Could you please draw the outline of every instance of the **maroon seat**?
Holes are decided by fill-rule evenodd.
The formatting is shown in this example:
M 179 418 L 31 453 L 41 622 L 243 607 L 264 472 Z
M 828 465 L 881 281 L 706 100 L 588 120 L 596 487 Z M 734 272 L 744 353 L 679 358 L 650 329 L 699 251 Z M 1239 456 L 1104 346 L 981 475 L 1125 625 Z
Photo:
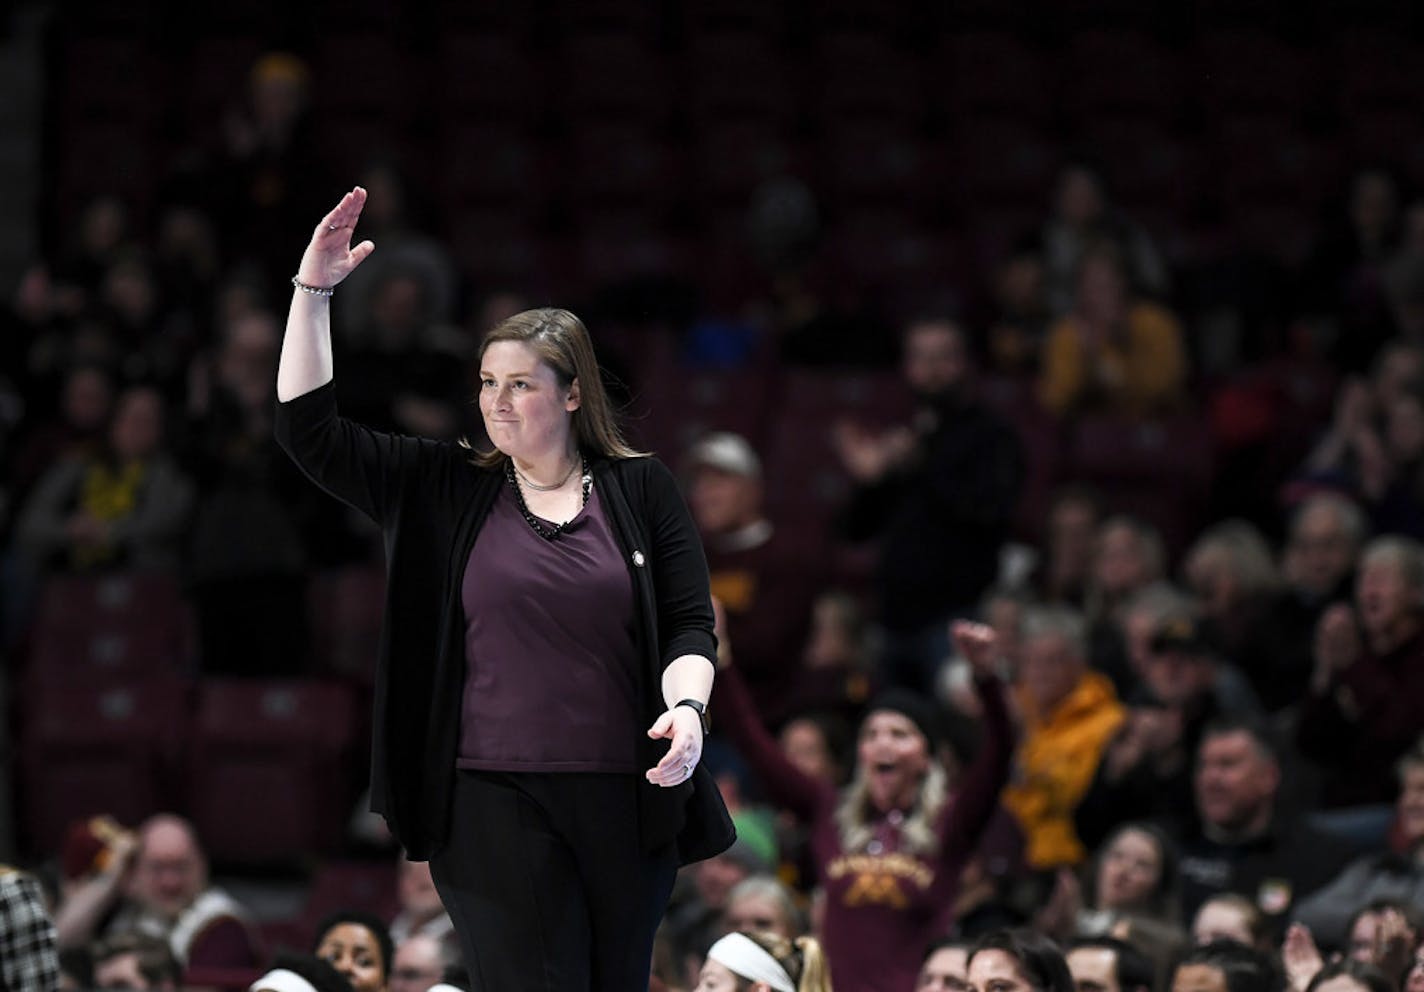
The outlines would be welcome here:
M 284 863 L 333 850 L 339 843 L 354 797 L 353 769 L 358 731 L 355 690 L 342 684 L 307 681 L 223 680 L 204 681 L 199 690 L 189 768 L 192 816 L 214 860 L 247 864 Z
M 21 704 L 19 776 L 23 798 L 18 807 L 33 850 L 54 851 L 68 822 L 106 812 L 129 826 L 159 811 L 181 806 L 180 761 L 190 713 L 188 684 L 176 678 L 128 682 L 92 677 L 59 684 L 37 683 L 26 688 Z
M 1069 445 L 1069 471 L 1074 479 L 1087 482 L 1102 492 L 1111 509 L 1137 515 L 1160 527 L 1170 548 L 1179 552 L 1199 522 L 1211 481 L 1214 458 L 1210 430 L 1204 418 L 1185 414 L 1156 422 L 1096 417 L 1082 419 L 1072 430 Z
M 687 447 L 709 431 L 729 431 L 743 435 L 764 458 L 772 385 L 771 376 L 759 369 L 689 369 L 678 365 L 673 355 L 644 368 L 639 377 L 640 386 L 630 405 L 628 420 L 631 432 L 640 443 L 675 468 Z
M 353 566 L 312 574 L 308 586 L 308 611 L 317 671 L 368 684 L 373 680 L 384 609 L 386 582 L 384 569 L 379 566 Z
M 193 624 L 189 607 L 182 597 L 175 578 L 164 573 L 128 572 L 97 576 L 56 576 L 44 580 L 32 636 L 32 648 L 26 675 L 31 680 L 62 683 L 76 679 L 112 675 L 131 677 L 180 672 L 193 656 Z
M 299 924 L 307 931 L 308 941 L 315 938 L 315 928 L 323 918 L 339 910 L 362 910 L 384 920 L 391 920 L 399 910 L 396 865 L 390 861 L 374 862 L 337 860 L 323 863 L 312 879 Z

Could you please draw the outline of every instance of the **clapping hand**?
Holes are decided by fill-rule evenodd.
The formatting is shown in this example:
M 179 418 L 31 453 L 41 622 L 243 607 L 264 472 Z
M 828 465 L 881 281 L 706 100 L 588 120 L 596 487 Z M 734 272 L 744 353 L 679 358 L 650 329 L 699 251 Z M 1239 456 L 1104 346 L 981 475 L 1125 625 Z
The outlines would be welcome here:
M 1000 659 L 997 635 L 991 626 L 981 623 L 961 620 L 951 623 L 950 632 L 958 653 L 967 660 L 976 678 L 980 679 L 998 676 Z
M 303 255 L 296 278 L 308 286 L 323 288 L 334 287 L 347 277 L 376 247 L 368 239 L 352 247 L 351 238 L 367 198 L 367 190 L 358 186 L 347 193 L 333 210 L 329 212 L 315 228 L 312 238 Z

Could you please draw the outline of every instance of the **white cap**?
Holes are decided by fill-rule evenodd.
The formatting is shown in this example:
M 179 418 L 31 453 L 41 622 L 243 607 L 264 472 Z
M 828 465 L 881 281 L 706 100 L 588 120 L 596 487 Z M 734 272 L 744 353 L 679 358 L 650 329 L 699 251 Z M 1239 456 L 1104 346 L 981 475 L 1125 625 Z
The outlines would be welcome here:
M 706 466 L 734 474 L 755 478 L 761 478 L 761 462 L 749 442 L 743 436 L 729 432 L 713 432 L 705 435 L 689 448 L 686 459 L 687 467 Z

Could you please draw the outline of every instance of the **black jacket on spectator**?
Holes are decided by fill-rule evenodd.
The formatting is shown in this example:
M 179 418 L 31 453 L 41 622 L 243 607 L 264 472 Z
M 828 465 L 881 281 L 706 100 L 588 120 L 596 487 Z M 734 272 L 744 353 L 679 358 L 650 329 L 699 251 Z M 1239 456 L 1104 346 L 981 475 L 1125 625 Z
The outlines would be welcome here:
M 338 416 L 332 382 L 277 406 L 276 435 L 283 448 L 324 489 L 377 520 L 384 533 L 388 576 L 386 607 L 374 689 L 372 808 L 385 817 L 412 860 L 427 860 L 448 838 L 465 669 L 462 580 L 474 541 L 504 479 L 502 473 L 472 466 L 469 452 L 455 444 L 380 433 Z M 664 710 L 659 675 L 671 660 L 690 653 L 716 659 L 707 571 L 700 539 L 669 471 L 651 458 L 592 461 L 592 469 L 633 583 L 638 622 L 635 632 L 643 664 L 638 673 L 639 712 L 648 722 L 635 730 L 638 761 L 650 769 L 666 751 L 666 742 L 650 740 L 643 731 Z M 643 846 L 649 851 L 676 840 L 683 863 L 712 856 L 730 846 L 736 834 L 710 773 L 700 763 L 689 783 L 665 789 L 640 780 L 638 813 Z
M 873 485 L 859 488 L 845 514 L 842 528 L 848 538 L 882 537 L 877 583 L 881 622 L 893 631 L 912 631 L 947 618 L 957 610 L 973 606 L 997 574 L 999 550 L 1009 534 L 1025 474 L 1025 458 L 1015 430 L 989 410 L 978 403 L 949 400 L 921 412 L 936 421 L 920 440 L 917 460 Z

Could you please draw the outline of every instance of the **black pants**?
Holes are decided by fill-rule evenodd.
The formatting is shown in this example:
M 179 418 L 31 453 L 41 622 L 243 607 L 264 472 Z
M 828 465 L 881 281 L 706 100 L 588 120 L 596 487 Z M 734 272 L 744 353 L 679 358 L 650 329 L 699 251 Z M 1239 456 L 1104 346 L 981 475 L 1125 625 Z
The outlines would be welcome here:
M 551 774 L 458 771 L 455 788 L 450 841 L 431 861 L 432 875 L 461 943 L 474 992 L 647 992 L 654 933 L 665 910 L 678 865 L 673 844 L 649 855 L 640 846 L 636 809 L 638 783 L 634 774 Z

